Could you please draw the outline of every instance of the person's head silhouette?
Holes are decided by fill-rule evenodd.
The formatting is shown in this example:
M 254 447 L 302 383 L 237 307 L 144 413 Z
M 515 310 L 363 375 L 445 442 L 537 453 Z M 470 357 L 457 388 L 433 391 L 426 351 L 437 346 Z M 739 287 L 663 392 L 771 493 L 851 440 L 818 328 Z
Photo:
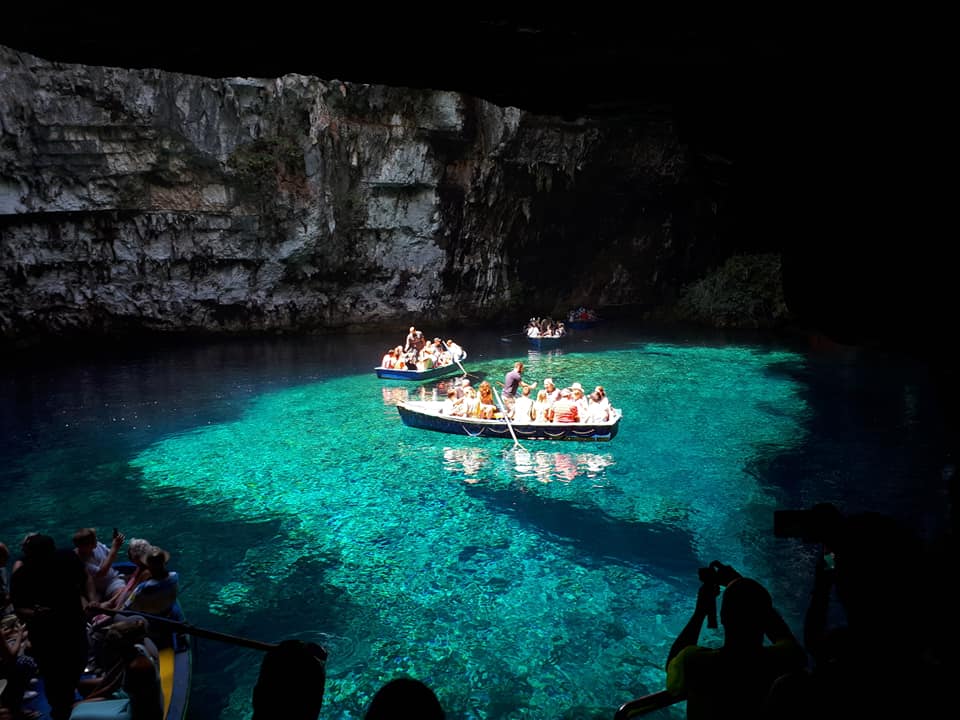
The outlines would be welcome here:
M 767 590 L 759 583 L 754 580 L 740 577 L 732 581 L 723 592 L 720 613 L 720 619 L 724 629 L 725 645 L 742 645 L 746 644 L 759 646 L 763 644 L 764 632 L 773 608 L 772 598 Z
M 442 720 L 446 717 L 437 697 L 431 689 L 420 681 L 410 678 L 397 678 L 386 683 L 375 695 L 365 715 L 363 720 L 394 720 L 398 718 L 418 718 L 418 720 Z
M 285 640 L 267 652 L 262 661 L 259 676 L 253 691 L 253 720 L 270 720 L 281 717 L 291 720 L 315 720 L 319 717 L 325 690 L 327 652 L 321 645 L 296 640 Z

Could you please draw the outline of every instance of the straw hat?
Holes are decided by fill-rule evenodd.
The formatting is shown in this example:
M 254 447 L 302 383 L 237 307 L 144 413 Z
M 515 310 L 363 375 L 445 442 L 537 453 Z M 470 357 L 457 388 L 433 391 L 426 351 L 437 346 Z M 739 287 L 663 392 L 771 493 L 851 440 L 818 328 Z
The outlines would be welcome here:
M 151 569 L 158 567 L 165 567 L 170 558 L 170 553 L 159 547 L 151 545 L 140 557 L 140 562 Z

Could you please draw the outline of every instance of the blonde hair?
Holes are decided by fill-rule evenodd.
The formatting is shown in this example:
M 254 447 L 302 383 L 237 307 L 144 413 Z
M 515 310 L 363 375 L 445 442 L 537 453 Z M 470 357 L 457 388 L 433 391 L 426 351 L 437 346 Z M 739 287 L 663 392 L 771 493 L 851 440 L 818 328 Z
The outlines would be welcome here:
M 132 561 L 137 562 L 147 553 L 152 546 L 150 542 L 142 538 L 131 538 L 128 544 L 128 556 Z

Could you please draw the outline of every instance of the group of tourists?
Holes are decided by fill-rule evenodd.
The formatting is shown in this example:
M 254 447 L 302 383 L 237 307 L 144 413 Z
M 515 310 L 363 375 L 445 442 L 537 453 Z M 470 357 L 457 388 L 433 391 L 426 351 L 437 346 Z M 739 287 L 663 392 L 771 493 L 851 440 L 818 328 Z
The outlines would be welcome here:
M 19 720 L 38 716 L 38 711 L 28 706 L 36 694 L 37 679 L 41 677 L 52 720 L 78 717 L 77 705 L 104 698 L 122 688 L 132 704 L 147 709 L 141 717 L 154 717 L 150 712 L 163 706 L 158 667 L 158 648 L 170 643 L 160 638 L 139 612 L 178 620 L 183 618 L 177 602 L 178 575 L 167 568 L 169 553 L 143 539 L 130 539 L 127 551 L 129 573 L 120 573 L 115 565 L 126 537 L 115 529 L 109 545 L 100 541 L 94 528 L 82 528 L 73 535 L 73 548 L 58 548 L 51 536 L 39 533 L 27 534 L 21 545 L 22 555 L 14 563 L 8 586 L 6 581 L 7 547 L 0 542 L 0 586 L 3 608 L 3 652 L 0 656 L 0 679 L 4 680 L 0 698 L 0 708 Z
M 600 319 L 595 311 L 583 306 L 581 306 L 575 309 L 571 309 L 568 313 L 567 322 L 571 323 L 578 322 L 594 322 Z
M 532 338 L 557 338 L 564 337 L 567 332 L 563 321 L 555 321 L 549 317 L 541 318 L 532 316 L 522 330 L 526 336 Z
M 524 364 L 518 361 L 505 377 L 502 395 L 510 420 L 517 423 L 540 422 L 575 423 L 603 423 L 611 420 L 613 409 L 603 386 L 598 385 L 588 395 L 579 381 L 561 388 L 557 386 L 553 378 L 548 377 L 543 380 L 543 386 L 533 397 L 533 391 L 537 389 L 537 383 L 526 383 L 522 378 Z
M 487 419 L 506 419 L 519 424 L 544 423 L 604 423 L 610 421 L 614 411 L 603 387 L 597 385 L 592 393 L 587 394 L 580 382 L 573 382 L 567 387 L 558 387 L 552 378 L 545 378 L 541 389 L 534 394 L 538 383 L 526 383 L 522 378 L 524 367 L 523 362 L 516 362 L 512 370 L 507 373 L 500 393 L 502 402 L 498 402 L 493 387 L 489 381 L 483 380 L 475 388 L 468 377 L 458 379 L 448 390 L 440 412 L 451 417 L 463 417 Z
M 386 369 L 393 369 L 419 371 L 429 370 L 435 367 L 441 367 L 461 361 L 466 353 L 456 342 L 448 338 L 444 343 L 439 337 L 435 337 L 432 341 L 428 341 L 421 330 L 411 326 L 403 345 L 398 345 L 386 352 L 381 361 L 380 367 Z

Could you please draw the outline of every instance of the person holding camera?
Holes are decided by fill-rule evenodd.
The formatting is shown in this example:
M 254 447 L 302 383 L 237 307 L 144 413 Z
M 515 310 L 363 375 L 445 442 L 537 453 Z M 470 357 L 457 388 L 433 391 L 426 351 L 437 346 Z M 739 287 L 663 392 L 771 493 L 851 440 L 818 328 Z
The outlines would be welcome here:
M 692 616 L 672 645 L 666 663 L 667 691 L 687 699 L 687 718 L 759 718 L 764 716 L 768 694 L 775 680 L 782 675 L 796 671 L 806 666 L 806 654 L 773 604 L 770 593 L 755 580 L 743 577 L 730 566 L 715 561 L 700 570 L 701 584 Z M 716 626 L 716 600 L 724 586 L 719 618 L 724 630 L 724 640 L 721 648 L 702 647 L 698 642 L 704 619 L 711 628 Z M 771 644 L 765 644 L 765 636 Z
M 875 717 L 925 717 L 939 712 L 956 671 L 949 664 L 955 653 L 955 642 L 942 642 L 951 636 L 944 631 L 953 625 L 944 620 L 952 610 L 937 587 L 942 572 L 931 564 L 919 537 L 891 517 L 870 511 L 846 516 L 830 505 L 818 505 L 811 511 L 780 511 L 808 519 L 793 532 L 789 527 L 776 535 L 822 543 L 823 551 L 815 564 L 810 603 L 805 616 L 804 643 L 814 663 L 809 677 L 791 685 L 779 705 L 797 709 L 805 704 L 808 715 L 822 718 Z M 840 603 L 842 619 L 830 612 L 834 595 Z
M 73 541 L 75 552 L 84 563 L 93 580 L 98 602 L 107 601 L 122 591 L 126 582 L 112 565 L 124 541 L 124 535 L 114 528 L 110 547 L 99 541 L 95 528 L 81 528 L 73 535 Z

